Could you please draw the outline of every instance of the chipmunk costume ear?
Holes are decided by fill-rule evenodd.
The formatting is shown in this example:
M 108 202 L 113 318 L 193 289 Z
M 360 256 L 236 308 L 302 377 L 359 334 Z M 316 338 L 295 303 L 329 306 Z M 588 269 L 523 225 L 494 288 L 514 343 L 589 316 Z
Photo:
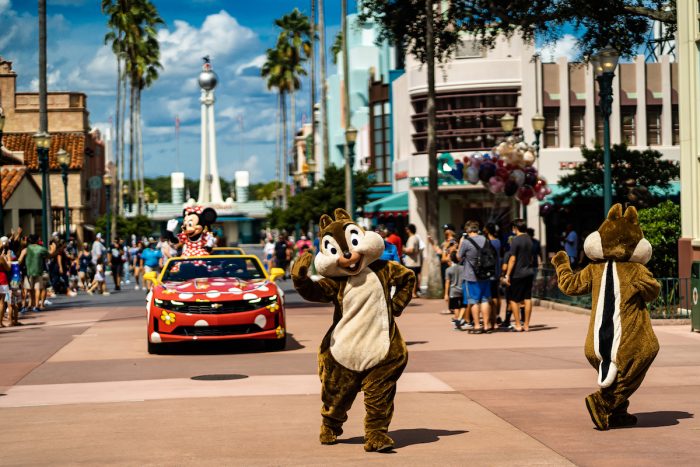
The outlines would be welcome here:
M 607 218 L 609 220 L 617 220 L 621 218 L 623 214 L 622 210 L 622 206 L 619 202 L 610 208 Z M 635 212 L 636 214 L 636 209 Z
M 638 214 L 636 208 L 633 206 L 629 206 L 625 211 L 624 215 L 623 217 L 630 223 L 634 225 L 638 225 L 639 224 L 638 219 Z
M 329 225 L 333 223 L 333 222 L 332 218 L 328 215 L 327 214 L 323 214 L 320 219 L 319 224 L 321 230 L 325 230 Z
M 341 208 L 337 208 L 334 212 L 335 220 L 338 221 L 352 221 L 352 219 L 348 212 Z

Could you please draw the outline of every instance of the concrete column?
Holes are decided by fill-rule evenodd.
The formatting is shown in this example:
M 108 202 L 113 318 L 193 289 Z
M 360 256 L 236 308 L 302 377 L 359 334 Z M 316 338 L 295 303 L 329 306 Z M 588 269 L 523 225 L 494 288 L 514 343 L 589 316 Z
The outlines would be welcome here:
M 595 92 L 595 78 L 593 74 L 592 68 L 589 64 L 585 69 L 586 94 L 585 101 L 585 115 L 584 142 L 587 147 L 594 147 L 596 133 L 595 128 L 596 95 Z
M 215 203 L 222 203 L 223 201 L 218 170 L 216 139 L 215 117 L 214 112 L 214 91 L 211 91 L 212 102 L 208 107 L 209 119 L 208 117 L 209 133 L 209 139 L 208 143 L 209 149 L 209 172 L 211 176 L 210 196 L 209 201 Z
M 662 146 L 672 146 L 672 100 L 671 91 L 672 87 L 671 80 L 671 70 L 670 57 L 667 55 L 661 55 L 661 73 L 662 95 Z
M 640 147 L 648 147 L 647 134 L 646 94 L 646 70 L 644 56 L 642 55 L 637 55 L 634 62 L 635 66 L 635 86 L 637 99 L 636 120 L 636 145 Z
M 208 143 L 207 120 L 208 115 L 206 102 L 208 92 L 202 89 L 201 96 L 201 159 L 200 180 L 198 200 L 199 203 L 207 202 L 209 199 L 209 186 L 206 182 L 207 176 L 209 173 Z
M 570 141 L 570 97 L 569 74 L 569 63 L 567 57 L 560 57 L 558 60 L 559 78 L 560 100 L 559 131 L 559 148 L 568 148 L 571 146 Z
M 622 142 L 621 129 L 621 121 L 620 108 L 621 98 L 620 75 L 619 67 L 616 71 L 613 81 L 613 93 L 612 112 L 610 118 L 610 128 L 611 144 L 619 144 Z

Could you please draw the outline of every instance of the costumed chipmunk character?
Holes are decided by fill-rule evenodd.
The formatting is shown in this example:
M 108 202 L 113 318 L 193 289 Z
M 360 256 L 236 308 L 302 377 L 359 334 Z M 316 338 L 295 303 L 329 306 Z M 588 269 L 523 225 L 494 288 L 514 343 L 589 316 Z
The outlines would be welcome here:
M 651 259 L 652 249 L 640 228 L 636 209 L 632 206 L 627 208 L 623 216 L 621 204 L 615 204 L 610 210 L 607 218 L 597 231 L 588 236 L 584 244 L 584 251 L 592 262 L 579 272 L 573 273 L 566 253 L 561 251 L 551 260 L 557 270 L 559 290 L 568 295 L 581 295 L 591 293 L 593 306 L 585 348 L 585 356 L 598 372 L 598 383 L 600 390 L 586 397 L 586 406 L 596 427 L 601 430 L 636 425 L 636 417 L 628 413 L 629 398 L 641 384 L 659 349 L 658 341 L 653 331 L 646 303 L 655 300 L 661 287 L 644 265 Z
M 322 341 L 319 352 L 319 373 L 322 385 L 322 421 L 320 437 L 321 444 L 334 444 L 340 434 L 350 408 L 358 392 L 363 390 L 366 410 L 364 450 L 369 451 L 386 451 L 393 448 L 394 442 L 387 434 L 393 412 L 397 381 L 406 366 L 408 358 L 407 348 L 395 323 L 395 317 L 399 316 L 410 301 L 415 281 L 415 273 L 397 263 L 379 260 L 384 250 L 384 241 L 377 233 L 363 231 L 343 209 L 335 209 L 335 220 L 324 214 L 320 220 L 320 248 L 315 258 L 308 252 L 296 261 L 292 273 L 295 288 L 305 300 L 335 304 L 333 323 Z M 312 259 L 322 279 L 314 281 L 307 275 Z M 394 296 L 389 292 L 396 286 Z
M 212 208 L 205 208 L 202 206 L 188 206 L 183 211 L 183 215 L 182 232 L 176 235 L 174 232 L 177 226 L 178 221 L 175 219 L 168 221 L 167 228 L 169 239 L 172 243 L 176 244 L 176 248 L 182 247 L 181 257 L 187 257 L 204 256 L 209 254 L 208 248 L 213 246 L 214 238 L 208 230 L 216 220 L 217 216 L 216 211 Z

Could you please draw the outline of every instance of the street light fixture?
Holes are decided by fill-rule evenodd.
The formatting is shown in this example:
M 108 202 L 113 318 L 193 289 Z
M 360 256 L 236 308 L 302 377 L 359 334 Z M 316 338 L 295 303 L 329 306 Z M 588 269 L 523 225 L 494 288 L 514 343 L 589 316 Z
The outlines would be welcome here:
M 65 232 L 65 240 L 67 244 L 70 237 L 70 229 L 68 201 L 68 170 L 71 160 L 70 154 L 62 148 L 57 153 L 57 161 L 61 167 L 62 175 L 62 179 L 64 187 L 64 210 Z
M 538 112 L 532 117 L 531 121 L 535 136 L 535 142 L 536 156 L 538 159 L 539 155 L 540 143 L 540 138 L 544 128 L 545 124 L 545 117 Z
M 2 179 L 1 168 L 0 171 L 0 233 L 4 233 L 4 207 L 2 203 Z M 5 116 L 4 111 L 2 107 L 0 107 L 0 152 L 2 148 L 2 140 L 5 121 Z M 0 153 L 0 157 L 2 156 Z
M 108 173 L 103 174 L 103 183 L 105 187 L 106 203 L 106 237 L 105 241 L 108 248 L 110 248 L 111 242 L 111 187 L 113 183 L 112 176 Z
M 350 126 L 346 129 L 345 134 L 346 141 L 348 148 L 348 152 L 350 171 L 350 198 L 349 203 L 350 209 L 349 214 L 354 217 L 354 205 L 355 201 L 354 198 L 355 194 L 353 177 L 354 161 L 355 157 L 354 150 L 358 132 L 356 128 Z
M 500 122 L 501 127 L 504 132 L 509 137 L 512 133 L 515 125 L 515 117 L 509 113 L 507 113 L 501 117 Z
M 599 108 L 604 121 L 604 181 L 603 185 L 604 203 L 604 215 L 606 215 L 612 204 L 611 156 L 610 153 L 610 128 L 609 121 L 612 110 L 613 94 L 612 85 L 615 71 L 619 58 L 619 54 L 615 49 L 609 48 L 604 48 L 597 53 L 591 60 L 599 87 Z
M 49 235 L 48 216 L 48 193 L 49 181 L 48 177 L 49 161 L 49 150 L 51 142 L 51 135 L 43 130 L 33 135 L 33 139 L 36 146 L 40 172 L 42 177 L 42 241 L 45 246 L 48 245 Z

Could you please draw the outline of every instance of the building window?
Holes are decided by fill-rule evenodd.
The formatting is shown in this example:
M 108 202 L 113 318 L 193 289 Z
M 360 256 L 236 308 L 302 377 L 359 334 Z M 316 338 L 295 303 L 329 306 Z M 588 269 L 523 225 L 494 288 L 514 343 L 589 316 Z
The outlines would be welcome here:
M 679 119 L 678 104 L 673 104 L 672 107 L 672 145 L 679 145 L 680 143 L 679 123 Z
M 517 105 L 519 90 L 515 89 L 486 90 L 477 92 L 444 93 L 436 96 L 436 143 L 438 151 L 470 151 L 489 150 L 504 137 L 499 118 L 508 113 L 516 117 L 516 127 L 513 133 L 517 136 L 521 134 L 518 122 L 520 111 Z M 414 129 L 413 140 L 417 153 L 425 153 L 427 144 L 427 125 L 426 96 L 416 96 L 411 99 L 414 112 L 412 119 Z
M 544 135 L 543 146 L 546 148 L 559 147 L 559 108 L 544 108 L 545 126 L 543 131 Z
M 371 164 L 375 175 L 376 183 L 382 184 L 391 182 L 390 171 L 391 173 L 391 154 L 390 150 L 391 138 L 391 133 L 390 120 L 391 114 L 389 102 L 377 102 L 372 105 L 372 123 L 371 127 L 372 135 L 371 158 Z
M 604 121 L 602 113 L 600 111 L 598 106 L 596 106 L 595 111 L 595 145 L 602 147 L 604 144 Z
M 636 106 L 620 106 L 621 122 L 621 127 L 622 141 L 629 146 L 636 146 Z
M 570 107 L 570 141 L 571 147 L 578 147 L 585 146 L 585 107 Z
M 662 110 L 661 106 L 648 106 L 646 110 L 647 126 L 647 144 L 650 146 L 654 146 L 661 145 L 662 141 Z

